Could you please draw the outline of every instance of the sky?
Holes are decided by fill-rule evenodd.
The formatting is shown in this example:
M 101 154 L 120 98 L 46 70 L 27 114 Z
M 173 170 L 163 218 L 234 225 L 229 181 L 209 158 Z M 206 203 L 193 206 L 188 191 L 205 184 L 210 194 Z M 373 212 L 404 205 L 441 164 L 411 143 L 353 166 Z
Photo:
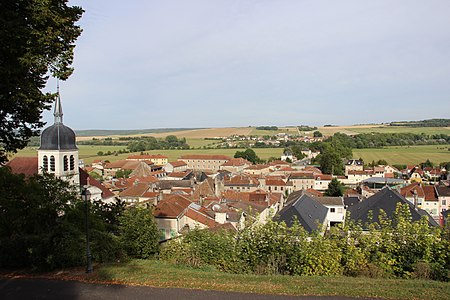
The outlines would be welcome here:
M 435 118 L 450 118 L 450 1 L 446 0 L 328 0 L 178 0 L 135 0 L 131 1 L 105 0 L 72 0 L 69 4 L 82 6 L 85 12 L 79 24 L 84 31 L 76 43 L 73 75 L 60 85 L 65 124 L 74 129 L 123 129 L 231 127 L 266 125 L 286 126 L 293 125 L 346 125 Z M 44 112 L 43 120 L 53 124 L 52 112 Z M 56 91 L 56 81 L 49 80 L 47 90 Z

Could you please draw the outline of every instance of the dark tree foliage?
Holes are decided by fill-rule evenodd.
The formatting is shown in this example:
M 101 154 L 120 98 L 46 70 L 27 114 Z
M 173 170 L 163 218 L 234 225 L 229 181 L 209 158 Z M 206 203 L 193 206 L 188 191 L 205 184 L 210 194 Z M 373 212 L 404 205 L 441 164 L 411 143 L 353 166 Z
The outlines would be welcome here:
M 65 81 L 72 73 L 74 43 L 82 31 L 75 23 L 80 19 L 83 11 L 80 7 L 71 7 L 67 5 L 67 0 L 40 1 L 36 0 L 12 0 L 0 2 L 0 39 L 1 43 L 0 52 L 0 163 L 6 161 L 8 152 L 14 152 L 26 146 L 30 137 L 39 134 L 39 129 L 45 124 L 40 120 L 43 109 L 48 109 L 55 98 L 55 94 L 45 93 L 41 91 L 45 86 L 49 73 L 53 76 Z
M 157 150 L 180 149 L 189 149 L 190 147 L 186 142 L 186 138 L 178 138 L 174 135 L 170 135 L 163 139 L 157 139 L 154 137 L 141 137 L 136 140 L 129 140 L 127 147 L 130 152 L 140 152 L 150 150 Z
M 327 196 L 331 196 L 335 197 L 339 196 L 343 196 L 344 188 L 343 184 L 335 178 L 333 178 L 329 184 L 327 189 L 324 194 Z
M 428 158 L 426 161 L 420 164 L 421 168 L 423 169 L 427 167 L 434 167 L 434 165 Z
M 253 163 L 254 164 L 260 163 L 261 161 L 262 160 L 258 157 L 253 149 L 252 149 L 249 148 L 244 151 L 237 151 L 234 156 L 234 158 L 243 158 Z
M 450 144 L 450 135 L 442 134 L 426 135 L 428 134 L 398 133 L 377 133 L 364 133 L 353 136 L 349 136 L 341 133 L 336 133 L 325 141 L 328 142 L 338 141 L 350 148 L 379 148 L 387 146 L 396 146 L 417 145 Z
M 300 146 L 296 145 L 293 145 L 289 147 L 284 149 L 284 153 L 285 152 L 287 151 L 292 153 L 296 158 L 300 160 L 306 156 L 302 153 L 303 148 Z
M 413 121 L 392 122 L 388 125 L 393 126 L 398 126 L 419 127 L 449 127 L 450 125 L 450 119 L 427 119 L 429 120 Z
M 323 134 L 319 131 L 314 131 L 313 136 L 316 137 L 323 137 Z
M 67 182 L 55 178 L 50 174 L 38 175 L 27 178 L 22 175 L 12 174 L 6 166 L 0 169 L 0 267 L 30 267 L 40 270 L 44 270 L 82 265 L 85 261 L 86 242 L 85 237 L 85 203 L 79 199 L 78 194 Z M 123 256 L 123 252 L 118 239 L 112 234 L 117 231 L 118 223 L 117 219 L 122 210 L 121 205 L 94 203 L 90 205 L 89 221 L 90 225 L 92 254 L 95 261 L 110 261 Z
M 262 130 L 273 131 L 277 131 L 278 129 L 278 127 L 276 126 L 259 126 L 255 128 L 258 130 Z

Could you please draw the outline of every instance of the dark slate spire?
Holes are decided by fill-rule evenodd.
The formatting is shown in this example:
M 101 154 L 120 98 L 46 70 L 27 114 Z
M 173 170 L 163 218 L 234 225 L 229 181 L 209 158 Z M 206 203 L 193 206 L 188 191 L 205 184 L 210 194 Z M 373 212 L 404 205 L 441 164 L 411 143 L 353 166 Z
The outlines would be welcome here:
M 59 86 L 59 82 L 58 80 L 57 87 L 57 97 L 55 105 L 54 114 L 54 122 L 55 124 L 59 123 L 63 123 L 63 114 L 60 97 Z

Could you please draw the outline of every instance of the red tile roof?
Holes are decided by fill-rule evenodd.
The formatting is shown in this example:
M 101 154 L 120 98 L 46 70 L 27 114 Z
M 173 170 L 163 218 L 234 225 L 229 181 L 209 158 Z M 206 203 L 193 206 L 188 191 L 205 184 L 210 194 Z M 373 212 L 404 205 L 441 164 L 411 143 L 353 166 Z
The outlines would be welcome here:
M 322 197 L 323 195 L 323 193 L 319 191 L 312 189 L 307 189 L 306 191 L 311 194 L 318 197 Z
M 405 197 L 407 198 L 414 197 L 416 191 L 418 197 L 423 198 L 426 196 L 422 187 L 419 183 L 415 182 L 411 184 L 400 189 L 400 194 Z
M 291 174 L 289 178 L 290 180 L 293 179 L 314 179 L 314 173 L 310 172 L 296 172 Z
M 214 219 L 210 217 L 205 214 L 193 209 L 190 207 L 186 210 L 185 216 L 194 220 L 209 227 L 210 228 L 214 227 L 219 223 L 216 223 Z
M 183 161 L 175 161 L 167 163 L 171 165 L 174 167 L 178 167 L 187 166 L 187 164 Z
M 425 195 L 425 200 L 428 201 L 438 201 L 438 197 L 434 186 L 423 186 L 423 190 Z
M 127 170 L 132 170 L 136 169 L 141 162 L 139 161 L 134 161 L 121 160 L 106 164 L 104 168 L 107 169 L 115 169 L 117 168 Z
M 27 176 L 31 176 L 37 174 L 38 172 L 38 158 L 36 157 L 15 157 L 5 165 L 10 168 L 12 173 L 19 174 L 23 174 Z
M 150 186 L 146 183 L 138 183 L 130 187 L 119 193 L 119 196 L 122 197 L 142 197 L 144 193 L 145 193 L 149 190 Z
M 107 199 L 115 196 L 114 195 L 114 194 L 100 182 L 90 176 L 87 172 L 80 168 L 79 171 L 80 186 L 87 185 L 88 183 L 88 178 L 89 180 L 89 184 L 98 188 L 102 191 L 102 199 Z
M 267 177 L 266 180 L 266 185 L 275 186 L 286 186 L 286 182 L 280 178 Z
M 161 159 L 168 159 L 168 157 L 160 154 L 156 154 L 158 155 L 132 155 L 127 157 L 127 159 L 133 159 L 144 160 Z
M 154 216 L 158 218 L 176 218 L 180 216 L 188 207 L 192 202 L 182 195 L 168 195 L 158 203 L 154 211 Z
M 224 155 L 215 155 L 197 154 L 192 154 L 190 155 L 182 155 L 180 159 L 186 159 L 205 160 L 230 160 L 231 158 L 231 157 Z
M 245 159 L 241 158 L 231 158 L 231 159 L 223 164 L 221 165 L 224 166 L 229 166 L 234 167 L 248 165 L 252 165 L 252 163 Z
M 259 164 L 255 165 L 252 165 L 246 168 L 246 170 L 262 170 L 270 167 L 269 165 L 263 164 Z
M 229 179 L 225 179 L 224 181 L 224 185 L 229 186 L 245 186 L 250 185 L 255 186 L 259 185 L 259 183 L 257 179 L 249 176 L 243 175 L 237 175 L 235 176 L 234 176 Z
M 324 174 L 315 174 L 314 176 L 316 180 L 330 180 L 330 182 L 333 178 L 333 176 L 332 175 Z

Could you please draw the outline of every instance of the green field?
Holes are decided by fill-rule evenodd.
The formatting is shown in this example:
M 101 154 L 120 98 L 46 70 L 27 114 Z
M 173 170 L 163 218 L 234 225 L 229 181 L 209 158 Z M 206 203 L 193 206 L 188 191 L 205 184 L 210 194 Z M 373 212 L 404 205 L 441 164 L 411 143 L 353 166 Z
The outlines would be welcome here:
M 424 162 L 428 159 L 436 164 L 446 161 L 450 161 L 450 150 L 449 152 L 450 145 L 426 145 L 422 146 L 389 147 L 378 149 L 353 149 L 353 159 L 361 158 L 366 162 L 376 161 L 381 159 L 385 160 L 390 164 L 418 164 Z
M 371 132 L 380 133 L 410 133 L 419 134 L 423 133 L 428 135 L 439 134 L 445 134 L 450 135 L 450 128 L 446 127 L 415 127 L 393 126 L 379 126 L 381 127 L 363 128 L 354 128 L 350 127 L 346 129 L 358 133 L 373 133 Z
M 79 145 L 79 155 L 80 159 L 83 159 L 85 164 L 90 164 L 94 160 L 98 159 L 107 160 L 111 162 L 123 159 L 126 159 L 127 156 L 141 153 L 126 153 L 117 155 L 108 155 L 99 156 L 96 154 L 100 151 L 105 152 L 109 151 L 113 152 L 126 148 L 122 146 L 101 146 Z M 168 156 L 170 161 L 176 161 L 181 155 L 196 154 L 219 154 L 226 155 L 233 157 L 236 151 L 240 151 L 243 149 L 191 149 L 189 150 L 151 150 L 145 151 L 145 153 L 152 154 L 160 154 Z M 283 151 L 283 148 L 258 148 L 254 149 L 257 155 L 262 159 L 267 159 L 271 157 L 280 157 Z M 15 156 L 37 156 L 37 147 L 28 147 L 18 152 Z M 213 140 L 208 142 L 214 142 Z

